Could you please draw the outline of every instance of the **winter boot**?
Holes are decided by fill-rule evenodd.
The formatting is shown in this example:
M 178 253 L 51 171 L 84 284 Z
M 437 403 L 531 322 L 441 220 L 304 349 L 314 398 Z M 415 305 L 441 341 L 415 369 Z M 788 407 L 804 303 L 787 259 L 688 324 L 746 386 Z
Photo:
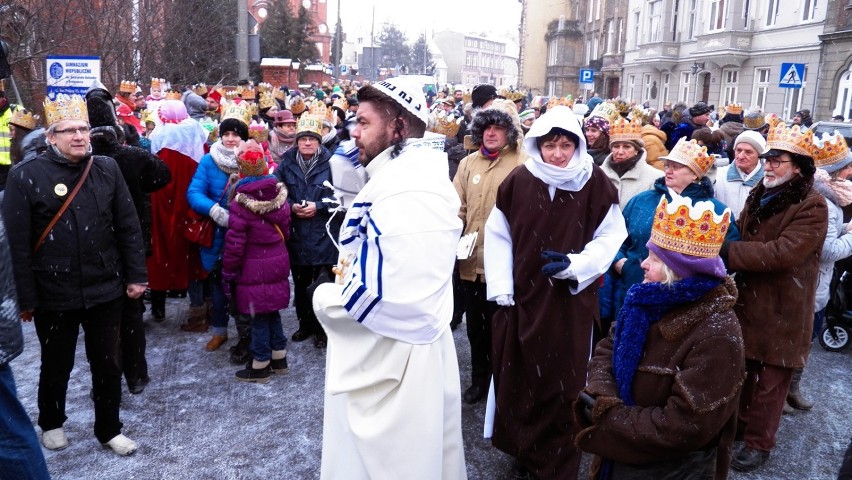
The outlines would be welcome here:
M 811 402 L 804 397 L 800 390 L 800 383 L 803 371 L 803 368 L 793 369 L 793 373 L 790 385 L 788 390 L 787 401 L 793 408 L 800 410 L 808 411 L 813 408 L 813 402 Z
M 229 349 L 231 363 L 235 365 L 243 365 L 251 359 L 251 355 L 249 348 L 251 340 L 250 336 L 246 337 L 241 337 L 237 343 Z
M 190 307 L 187 323 L 180 326 L 180 329 L 185 332 L 191 332 L 200 333 L 207 332 L 209 327 L 207 320 L 207 305 L 200 305 L 202 306 Z
M 273 350 L 271 356 L 272 358 L 270 364 L 272 371 L 277 374 L 285 374 L 289 372 L 286 355 L 286 350 Z
M 272 369 L 269 361 L 263 362 L 253 360 L 248 363 L 245 369 L 237 371 L 235 375 L 238 380 L 243 381 L 257 383 L 267 383 L 272 373 Z
M 205 350 L 210 351 L 214 351 L 220 348 L 228 339 L 227 335 L 213 335 L 209 342 L 205 345 Z
M 166 292 L 158 290 L 151 290 L 151 310 L 153 318 L 157 322 L 161 322 L 165 320 L 165 308 Z

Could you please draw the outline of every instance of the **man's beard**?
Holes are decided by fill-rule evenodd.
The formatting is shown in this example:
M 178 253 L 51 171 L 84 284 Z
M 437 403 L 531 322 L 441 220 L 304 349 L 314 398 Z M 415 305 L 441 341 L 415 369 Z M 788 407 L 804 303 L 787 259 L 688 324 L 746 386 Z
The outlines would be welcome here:
M 378 155 L 388 148 L 394 145 L 391 134 L 379 139 L 371 145 L 364 145 L 358 140 L 356 140 L 356 145 L 359 149 L 359 153 L 358 160 L 361 165 L 365 167 Z
M 764 186 L 768 189 L 774 188 L 782 185 L 790 181 L 794 177 L 795 173 L 791 171 L 786 174 L 780 177 L 775 176 L 770 178 L 770 173 L 766 172 L 762 181 Z

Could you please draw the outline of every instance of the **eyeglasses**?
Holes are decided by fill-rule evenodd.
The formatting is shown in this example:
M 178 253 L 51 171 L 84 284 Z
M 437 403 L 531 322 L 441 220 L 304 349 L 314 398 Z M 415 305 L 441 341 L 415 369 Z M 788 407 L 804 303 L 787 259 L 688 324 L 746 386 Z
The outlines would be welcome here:
M 768 158 L 764 158 L 763 161 L 764 165 L 768 164 L 772 166 L 774 168 L 780 168 L 782 163 L 792 163 L 792 161 L 790 160 L 781 160 L 780 157 L 770 157 Z
M 63 129 L 58 129 L 54 130 L 54 133 L 59 134 L 69 134 L 74 135 L 78 133 L 85 135 L 89 134 L 90 130 L 88 126 L 83 126 L 79 127 L 74 127 Z

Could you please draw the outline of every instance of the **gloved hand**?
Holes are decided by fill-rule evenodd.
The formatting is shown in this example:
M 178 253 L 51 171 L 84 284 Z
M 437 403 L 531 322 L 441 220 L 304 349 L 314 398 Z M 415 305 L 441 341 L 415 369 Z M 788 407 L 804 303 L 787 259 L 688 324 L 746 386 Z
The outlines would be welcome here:
M 567 255 L 559 252 L 546 250 L 541 253 L 542 258 L 548 262 L 542 268 L 542 274 L 558 279 L 564 279 L 568 278 L 568 269 L 571 262 Z
M 516 305 L 513 299 L 513 295 L 507 294 L 499 295 L 495 298 L 497 304 L 502 307 L 508 307 Z
M 218 204 L 214 204 L 211 208 L 208 214 L 218 225 L 224 227 L 228 227 L 229 216 L 229 212 L 222 207 Z

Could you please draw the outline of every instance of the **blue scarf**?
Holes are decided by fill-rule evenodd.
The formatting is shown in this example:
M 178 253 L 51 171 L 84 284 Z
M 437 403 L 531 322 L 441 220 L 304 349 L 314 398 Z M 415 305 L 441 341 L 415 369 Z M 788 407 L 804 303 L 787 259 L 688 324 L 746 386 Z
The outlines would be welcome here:
M 632 385 L 635 374 L 643 354 L 646 338 L 651 325 L 676 308 L 695 302 L 711 290 L 721 284 L 721 279 L 703 276 L 689 277 L 666 286 L 658 282 L 634 284 L 627 292 L 624 304 L 619 313 L 614 334 L 613 357 L 613 369 L 621 400 L 628 406 L 636 405 L 632 393 Z

